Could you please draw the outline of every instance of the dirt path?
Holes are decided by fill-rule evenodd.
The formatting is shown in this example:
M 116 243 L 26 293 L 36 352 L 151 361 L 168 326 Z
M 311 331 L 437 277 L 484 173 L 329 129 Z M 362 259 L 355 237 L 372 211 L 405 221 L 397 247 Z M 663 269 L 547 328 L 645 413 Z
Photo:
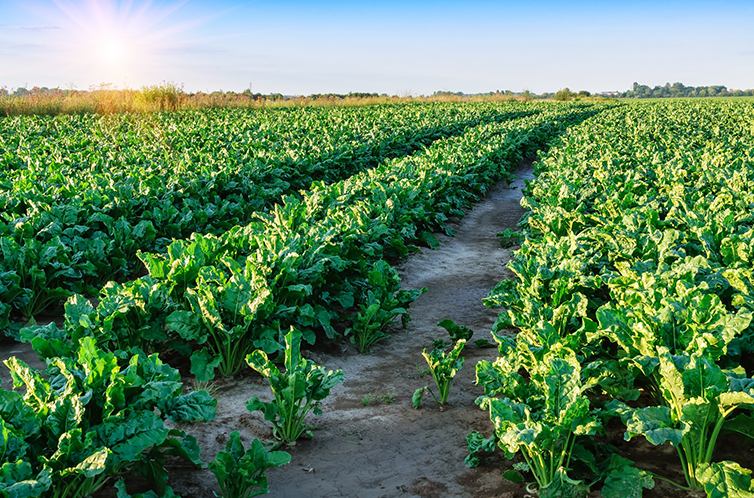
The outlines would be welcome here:
M 442 411 L 428 395 L 419 411 L 412 408 L 411 399 L 414 390 L 425 385 L 435 386 L 430 374 L 421 375 L 427 366 L 421 354 L 423 348 L 431 348 L 433 339 L 447 338 L 446 332 L 435 323 L 447 317 L 476 331 L 472 339 L 487 338 L 497 313 L 483 306 L 481 300 L 504 276 L 510 276 L 505 266 L 511 251 L 501 248 L 496 232 L 515 227 L 523 212 L 519 204 L 524 178 L 532 178 L 531 163 L 525 163 L 515 172 L 518 177 L 509 188 L 500 183 L 459 222 L 455 223 L 456 237 L 438 236 L 442 247 L 411 256 L 399 266 L 404 288 L 429 288 L 410 308 L 412 321 L 405 330 L 396 327 L 393 337 L 376 345 L 371 355 L 358 354 L 352 345 L 344 345 L 339 354 L 308 353 L 313 360 L 329 369 L 343 369 L 346 380 L 335 388 L 323 406 L 323 415 L 310 418 L 308 423 L 318 426 L 313 438 L 288 449 L 292 456 L 291 464 L 267 472 L 272 497 L 298 498 L 375 497 L 519 497 L 525 494 L 523 486 L 511 484 L 500 477 L 501 465 L 488 465 L 474 470 L 464 466 L 466 436 L 473 428 L 489 435 L 492 429 L 487 416 L 473 402 L 483 391 L 473 385 L 475 365 L 480 359 L 496 357 L 496 348 L 477 349 L 472 346 L 465 352 L 466 364 L 453 383 L 448 404 Z M 270 389 L 260 377 L 249 373 L 217 382 L 218 414 L 213 422 L 182 427 L 197 437 L 205 462 L 223 448 L 230 432 L 238 429 L 246 446 L 256 437 L 271 442 L 271 428 L 259 413 L 250 413 L 244 405 L 253 395 L 267 401 Z M 211 497 L 216 481 L 207 469 L 171 468 L 171 485 L 185 498 Z M 39 367 L 27 345 L 12 345 L 10 350 Z M 128 485 L 132 492 L 138 489 L 138 480 Z M 7 376 L 3 371 L 4 386 L 9 387 Z M 97 495 L 111 496 L 110 490 Z M 10 351 L 0 351 L 6 358 Z
M 419 375 L 427 366 L 420 353 L 436 339 L 448 336 L 436 323 L 445 317 L 475 330 L 474 339 L 487 338 L 497 314 L 480 303 L 492 287 L 505 277 L 509 250 L 501 248 L 496 232 L 515 226 L 523 213 L 519 204 L 524 178 L 532 178 L 531 164 L 524 164 L 516 172 L 518 179 L 508 188 L 500 182 L 460 223 L 455 223 L 456 237 L 440 237 L 441 248 L 412 256 L 399 267 L 404 288 L 429 288 L 410 308 L 412 321 L 406 330 L 397 329 L 392 338 L 376 345 L 372 355 L 360 355 L 349 344 L 340 355 L 313 354 L 314 360 L 330 369 L 342 368 L 346 380 L 332 391 L 323 408 L 324 414 L 309 420 L 318 427 L 313 439 L 304 441 L 289 449 L 293 461 L 285 467 L 267 471 L 272 497 L 298 498 L 373 497 L 524 496 L 524 488 L 502 480 L 498 465 L 469 470 L 462 461 L 466 454 L 465 437 L 473 428 L 490 434 L 489 416 L 473 403 L 483 391 L 474 385 L 474 366 L 479 359 L 496 357 L 496 348 L 477 349 L 472 347 L 465 352 L 466 364 L 453 383 L 448 404 L 442 412 L 430 397 L 419 411 L 412 408 L 411 397 L 416 388 L 434 383 L 430 375 Z M 230 431 L 238 429 L 247 445 L 253 437 L 269 438 L 270 429 L 259 414 L 250 414 L 243 404 L 254 394 L 266 400 L 270 392 L 261 379 L 248 377 L 223 383 L 218 394 L 218 418 L 212 423 L 189 429 L 197 435 L 206 459 L 222 447 Z M 208 496 L 206 483 L 214 480 L 207 471 L 192 472 L 179 479 L 175 489 L 185 496 Z

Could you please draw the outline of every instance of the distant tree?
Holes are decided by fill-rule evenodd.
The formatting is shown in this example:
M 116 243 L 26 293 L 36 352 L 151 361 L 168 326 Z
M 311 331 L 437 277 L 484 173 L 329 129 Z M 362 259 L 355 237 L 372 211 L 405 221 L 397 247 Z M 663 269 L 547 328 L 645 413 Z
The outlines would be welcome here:
M 576 95 L 575 93 L 571 92 L 569 88 L 567 87 L 560 90 L 555 93 L 555 100 L 559 101 L 563 101 L 572 100 Z
M 730 90 L 726 87 L 722 85 L 717 85 L 693 87 L 687 86 L 679 82 L 671 84 L 667 83 L 663 86 L 656 86 L 653 88 L 634 82 L 631 90 L 625 92 L 619 95 L 625 98 L 646 98 L 650 97 L 657 98 L 694 97 L 698 97 L 749 96 L 754 96 L 754 91 L 750 90 Z

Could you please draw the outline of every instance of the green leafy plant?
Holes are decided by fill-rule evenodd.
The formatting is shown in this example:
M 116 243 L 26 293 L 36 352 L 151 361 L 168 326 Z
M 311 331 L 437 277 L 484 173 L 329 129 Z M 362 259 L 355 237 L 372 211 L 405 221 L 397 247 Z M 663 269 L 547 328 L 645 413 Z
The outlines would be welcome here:
M 383 260 L 378 260 L 368 275 L 368 288 L 365 298 L 366 302 L 360 305 L 360 310 L 354 320 L 353 329 L 351 339 L 359 351 L 369 353 L 375 343 L 390 336 L 383 331 L 384 327 L 399 315 L 403 318 L 403 326 L 407 323 L 408 315 L 407 306 L 428 289 L 414 290 L 401 290 L 399 277 L 396 270 Z
M 209 463 L 209 468 L 216 478 L 220 488 L 220 494 L 214 493 L 218 498 L 248 498 L 269 492 L 266 474 L 266 470 L 273 467 L 278 467 L 288 464 L 292 458 L 289 453 L 282 451 L 268 451 L 258 439 L 254 439 L 250 449 L 245 451 L 238 431 L 232 431 L 224 451 L 219 452 L 214 461 Z
M 499 232 L 497 235 L 501 240 L 500 247 L 508 248 L 516 245 L 520 245 L 524 239 L 524 235 L 520 231 L 516 231 L 509 228 L 506 228 L 503 232 Z
M 516 351 L 512 350 L 511 355 L 498 358 L 495 362 L 484 361 L 477 363 L 477 382 L 485 387 L 485 395 L 477 401 L 482 409 L 488 410 L 495 429 L 494 435 L 499 446 L 511 455 L 521 452 L 537 483 L 539 496 L 586 496 L 582 491 L 588 487 L 579 482 L 570 480 L 566 475 L 578 435 L 595 435 L 601 427 L 600 419 L 590 408 L 590 404 L 584 393 L 589 386 L 582 383 L 580 366 L 574 353 L 566 348 L 557 345 L 545 354 L 540 362 L 520 363 L 516 357 Z M 518 372 L 522 369 L 528 373 L 527 378 Z
M 464 358 L 459 356 L 463 350 L 466 343 L 466 339 L 461 339 L 456 342 L 454 346 L 450 351 L 446 351 L 440 348 L 434 348 L 430 354 L 424 348 L 423 355 L 427 362 L 430 370 L 437 386 L 439 396 L 435 396 L 431 389 L 427 386 L 417 389 L 412 397 L 412 403 L 415 408 L 419 408 L 425 392 L 429 392 L 438 404 L 443 405 L 447 402 L 450 388 L 455 375 L 463 368 Z
M 467 327 L 457 325 L 453 320 L 445 319 L 440 321 L 437 325 L 444 328 L 448 333 L 452 341 L 455 342 L 461 339 L 469 341 L 473 335 L 473 330 Z
M 202 390 L 183 395 L 179 371 L 163 364 L 156 355 L 147 356 L 134 350 L 126 367 L 122 367 L 116 355 L 99 350 L 92 337 L 82 339 L 74 357 L 49 359 L 44 375 L 14 357 L 6 361 L 16 388 L 23 387 L 25 392 L 0 390 L 0 429 L 4 435 L 2 485 L 10 496 L 43 496 L 47 498 L 82 498 L 90 495 L 112 478 L 135 471 L 152 481 L 161 493 L 167 489 L 168 474 L 164 467 L 166 455 L 181 456 L 200 467 L 199 448 L 194 438 L 180 430 L 166 427 L 165 421 L 184 422 L 206 421 L 214 418 L 216 401 Z
M 658 347 L 656 356 L 647 358 L 645 364 L 654 364 L 658 373 L 659 391 L 665 405 L 640 408 L 631 408 L 618 401 L 612 401 L 609 407 L 622 418 L 627 427 L 626 440 L 642 434 L 652 444 L 659 445 L 668 442 L 677 448 L 687 484 L 692 489 L 702 489 L 708 485 L 707 479 L 716 479 L 721 476 L 720 472 L 709 470 L 717 440 L 723 428 L 727 417 L 737 409 L 754 406 L 754 379 L 746 377 L 742 368 L 725 371 L 705 356 L 672 356 L 666 348 Z
M 464 460 L 465 464 L 472 468 L 479 466 L 480 462 L 479 452 L 494 452 L 496 445 L 496 441 L 494 436 L 487 438 L 477 431 L 471 431 L 467 436 L 467 449 L 469 453 Z
M 284 443 L 292 444 L 304 434 L 312 436 L 304 421 L 308 413 L 321 414 L 319 406 L 328 395 L 333 387 L 343 380 L 343 371 L 328 371 L 301 356 L 301 347 L 302 333 L 291 328 L 285 339 L 286 346 L 285 350 L 284 371 L 280 371 L 268 358 L 264 351 L 258 350 L 247 356 L 247 363 L 267 380 L 274 396 L 274 402 L 263 402 L 254 396 L 246 405 L 249 411 L 262 411 L 266 420 L 272 422 L 274 436 Z

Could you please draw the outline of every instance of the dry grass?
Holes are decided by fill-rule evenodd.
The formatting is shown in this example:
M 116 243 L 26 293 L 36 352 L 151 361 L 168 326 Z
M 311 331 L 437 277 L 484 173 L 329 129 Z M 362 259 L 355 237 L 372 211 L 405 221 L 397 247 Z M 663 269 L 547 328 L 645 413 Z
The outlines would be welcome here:
M 481 96 L 464 96 L 453 94 L 445 94 L 429 96 L 348 96 L 330 95 L 286 97 L 279 95 L 265 95 L 232 92 L 188 93 L 170 82 L 136 89 L 116 90 L 105 84 L 87 91 L 55 89 L 51 90 L 34 88 L 24 95 L 18 96 L 0 92 L 0 116 L 80 114 L 142 113 L 169 110 L 194 110 L 224 108 L 258 108 L 307 106 L 326 107 L 371 105 L 389 103 L 428 102 L 461 102 L 529 100 L 528 96 L 498 93 Z

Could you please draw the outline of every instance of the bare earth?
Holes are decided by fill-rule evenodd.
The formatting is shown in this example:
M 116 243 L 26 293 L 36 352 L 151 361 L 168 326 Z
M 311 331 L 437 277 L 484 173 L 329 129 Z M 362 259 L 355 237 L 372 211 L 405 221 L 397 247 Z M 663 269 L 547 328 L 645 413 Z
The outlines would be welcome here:
M 419 376 L 427 366 L 421 354 L 424 348 L 432 349 L 432 340 L 449 337 L 436 323 L 447 317 L 476 331 L 472 339 L 487 338 L 497 315 L 480 302 L 499 281 L 510 275 L 505 266 L 511 251 L 501 248 L 496 233 L 509 227 L 514 228 L 523 213 L 519 203 L 524 178 L 531 178 L 531 165 L 524 165 L 515 173 L 520 177 L 509 188 L 500 182 L 460 223 L 455 223 L 456 237 L 439 236 L 442 247 L 411 256 L 399 266 L 403 288 L 429 288 L 410 308 L 412 320 L 406 329 L 394 328 L 391 338 L 375 345 L 372 355 L 361 355 L 350 344 L 335 354 L 310 353 L 311 358 L 329 369 L 342 369 L 346 380 L 335 388 L 322 407 L 324 414 L 308 419 L 316 428 L 313 439 L 301 441 L 287 449 L 293 457 L 290 465 L 267 472 L 272 497 L 290 498 L 383 497 L 524 497 L 525 488 L 503 481 L 499 464 L 470 469 L 462 462 L 467 453 L 465 438 L 472 428 L 491 435 L 489 417 L 473 403 L 482 392 L 474 383 L 475 362 L 496 357 L 496 348 L 477 349 L 472 346 L 465 351 L 465 366 L 453 382 L 448 403 L 443 410 L 427 395 L 420 410 L 413 409 L 411 402 L 412 393 L 421 386 L 435 386 L 430 374 Z M 222 448 L 230 431 L 239 430 L 247 445 L 254 437 L 269 441 L 271 429 L 259 413 L 248 413 L 244 404 L 252 395 L 269 400 L 271 392 L 262 379 L 246 375 L 241 379 L 224 381 L 218 394 L 218 416 L 214 422 L 189 428 L 197 436 L 206 459 Z M 193 471 L 179 478 L 173 487 L 185 496 L 209 496 L 207 485 L 214 480 L 209 471 Z

